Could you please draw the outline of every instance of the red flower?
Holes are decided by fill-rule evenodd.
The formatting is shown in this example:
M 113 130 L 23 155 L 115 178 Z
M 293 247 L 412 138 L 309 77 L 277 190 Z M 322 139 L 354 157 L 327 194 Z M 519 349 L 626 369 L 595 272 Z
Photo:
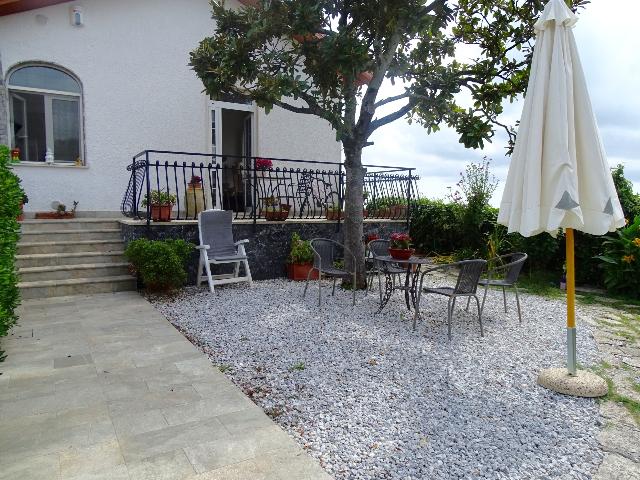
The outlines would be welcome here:
M 271 160 L 269 159 L 261 158 L 257 158 L 255 162 L 256 169 L 262 170 L 266 170 L 272 168 L 273 164 Z
M 391 248 L 408 249 L 412 240 L 410 236 L 406 233 L 395 232 L 390 235 L 390 244 Z

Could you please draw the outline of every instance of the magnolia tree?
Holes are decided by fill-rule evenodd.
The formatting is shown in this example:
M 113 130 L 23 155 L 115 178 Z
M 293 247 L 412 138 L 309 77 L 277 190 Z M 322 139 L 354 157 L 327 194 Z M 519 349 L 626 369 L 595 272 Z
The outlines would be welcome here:
M 465 148 L 480 148 L 493 137 L 497 127 L 506 129 L 512 145 L 516 131 L 499 120 L 505 99 L 512 101 L 526 89 L 534 35 L 533 25 L 545 4 L 545 0 L 296 0 L 264 0 L 239 9 L 226 9 L 223 2 L 211 2 L 217 30 L 192 52 L 190 63 L 213 100 L 236 94 L 248 97 L 268 112 L 275 106 L 295 113 L 313 115 L 330 122 L 344 148 L 346 178 L 344 236 L 346 245 L 356 256 L 359 288 L 365 285 L 363 242 L 363 190 L 365 171 L 362 165 L 362 153 L 374 131 L 398 119 L 407 118 L 422 124 L 429 134 L 444 125 L 456 129 Z M 402 90 L 381 99 L 380 90 L 385 80 L 395 84 Z M 587 4 L 589 0 L 573 0 L 575 10 Z

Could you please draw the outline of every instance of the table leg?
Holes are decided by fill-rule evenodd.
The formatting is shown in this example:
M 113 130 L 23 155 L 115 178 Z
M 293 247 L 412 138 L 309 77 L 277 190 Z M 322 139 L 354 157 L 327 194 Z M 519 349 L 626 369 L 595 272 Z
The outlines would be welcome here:
M 410 311 L 411 309 L 410 298 L 410 294 L 411 294 L 409 285 L 410 283 L 411 270 L 411 266 L 409 263 L 407 266 L 407 272 L 406 274 L 404 290 L 405 294 L 405 302 L 408 310 Z
M 420 308 L 417 305 L 417 296 L 421 265 L 416 263 L 415 267 L 415 271 L 413 272 L 411 288 L 410 287 L 411 299 L 414 309 Z
M 393 282 L 393 275 L 384 271 L 385 277 L 385 290 L 384 294 L 381 298 L 380 305 L 377 313 L 381 312 L 388 302 L 392 294 L 394 289 Z

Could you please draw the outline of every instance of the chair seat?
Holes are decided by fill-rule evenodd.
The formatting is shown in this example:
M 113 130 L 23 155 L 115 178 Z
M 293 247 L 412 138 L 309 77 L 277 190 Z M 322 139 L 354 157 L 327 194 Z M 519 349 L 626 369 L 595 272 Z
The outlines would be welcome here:
M 484 279 L 480 279 L 478 283 L 483 286 L 489 285 L 490 286 L 511 286 L 514 284 L 505 280 L 497 279 L 490 279 L 492 280 Z
M 344 270 L 333 267 L 323 267 L 321 270 L 322 274 L 330 275 L 335 276 L 351 276 L 351 273 L 348 272 Z
M 247 259 L 247 255 L 232 255 L 230 256 L 209 256 L 209 259 L 213 261 L 222 262 L 238 261 L 242 261 Z
M 433 288 L 425 287 L 424 286 L 423 291 L 430 293 L 434 293 L 443 295 L 448 296 L 452 296 L 454 292 L 454 288 L 450 287 L 435 287 Z
M 396 274 L 404 274 L 408 271 L 407 270 L 406 268 L 399 267 L 391 265 L 392 266 L 388 266 L 381 270 L 383 272 L 381 273 Z

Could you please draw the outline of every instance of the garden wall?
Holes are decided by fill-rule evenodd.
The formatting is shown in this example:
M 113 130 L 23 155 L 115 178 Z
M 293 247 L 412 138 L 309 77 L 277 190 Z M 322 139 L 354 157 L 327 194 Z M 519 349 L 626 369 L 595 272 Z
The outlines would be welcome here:
M 343 233 L 337 222 L 322 220 L 288 220 L 284 222 L 258 221 L 254 227 L 252 221 L 237 221 L 232 225 L 235 240 L 248 239 L 249 243 L 245 245 L 253 278 L 257 280 L 268 279 L 286 276 L 286 260 L 289 252 L 292 233 L 296 232 L 304 239 L 323 237 L 342 242 Z M 197 221 L 175 221 L 168 223 L 152 223 L 148 228 L 144 221 L 121 220 L 123 238 L 126 243 L 139 238 L 148 238 L 154 240 L 171 238 L 176 239 L 180 238 L 199 245 Z M 366 220 L 364 224 L 364 235 L 375 234 L 387 239 L 392 232 L 407 232 L 406 220 Z M 196 277 L 198 253 L 194 251 L 193 258 L 188 267 L 188 284 L 194 284 Z

